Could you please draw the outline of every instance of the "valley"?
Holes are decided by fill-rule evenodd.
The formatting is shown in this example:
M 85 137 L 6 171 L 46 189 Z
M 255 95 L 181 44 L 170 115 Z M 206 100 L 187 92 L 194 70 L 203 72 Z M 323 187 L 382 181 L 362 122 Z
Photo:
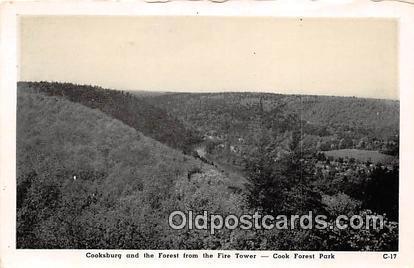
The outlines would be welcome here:
M 398 245 L 398 202 L 399 168 L 399 102 L 394 100 L 364 99 L 349 97 L 336 97 L 237 92 L 227 93 L 134 93 L 91 86 L 52 82 L 18 82 L 17 111 L 17 248 L 68 248 L 179 249 L 306 250 L 395 250 Z M 288 231 L 222 230 L 211 236 L 200 230 L 171 230 L 166 223 L 169 212 L 178 209 L 238 215 L 258 210 L 270 214 L 305 214 L 310 211 L 326 215 L 332 220 L 337 214 L 386 215 L 389 224 L 384 232 L 333 231 L 327 230 Z M 362 244 L 350 243 L 357 236 L 366 238 Z

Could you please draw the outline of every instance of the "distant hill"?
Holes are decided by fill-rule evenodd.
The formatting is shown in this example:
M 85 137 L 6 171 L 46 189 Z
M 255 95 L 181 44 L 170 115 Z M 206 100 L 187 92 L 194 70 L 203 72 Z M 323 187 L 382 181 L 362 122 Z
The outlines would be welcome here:
M 124 91 L 106 89 L 95 86 L 78 85 L 69 83 L 45 82 L 18 82 L 18 90 L 32 90 L 36 92 L 44 93 L 50 96 L 58 96 L 94 109 L 98 109 L 108 115 L 117 119 L 141 132 L 145 135 L 153 138 L 174 148 L 178 148 L 186 151 L 191 143 L 198 139 L 197 135 L 193 130 L 185 128 L 181 122 L 172 117 L 162 109 L 152 105 L 143 99 Z
M 215 207 L 214 211 L 226 214 L 228 208 L 237 209 L 233 203 L 236 196 L 228 191 L 229 180 L 214 168 L 148 137 L 121 122 L 95 109 L 71 102 L 62 97 L 49 96 L 27 89 L 18 89 L 17 109 L 17 248 L 68 248 L 164 249 L 174 247 L 176 243 L 181 243 L 181 248 L 198 248 L 204 236 L 195 234 L 190 240 L 179 231 L 173 232 L 168 226 L 168 214 L 174 210 L 195 207 L 199 209 Z M 219 244 L 221 237 L 210 237 Z
M 138 97 L 144 97 L 157 96 L 171 94 L 175 94 L 175 92 L 171 92 L 155 91 L 136 90 L 134 91 L 130 90 L 132 91 L 127 91 L 131 94 Z
M 373 135 L 379 138 L 385 138 L 399 133 L 399 101 L 392 100 L 370 99 L 347 97 L 292 95 L 264 93 L 180 93 L 176 94 L 160 95 L 146 98 L 152 104 L 161 107 L 191 125 L 204 129 L 216 129 L 227 120 L 231 120 L 234 124 L 239 125 L 241 131 L 257 120 L 263 110 L 266 115 L 272 117 L 276 114 L 297 114 L 309 128 L 328 128 L 330 132 L 351 130 Z
M 288 96 L 282 99 L 282 101 L 288 111 L 299 111 L 303 119 L 312 124 L 332 126 L 348 126 L 354 129 L 366 129 L 371 130 L 379 137 L 386 137 L 383 135 L 393 135 L 399 133 L 399 101 L 392 100 L 374 99 L 347 97 L 319 96 Z

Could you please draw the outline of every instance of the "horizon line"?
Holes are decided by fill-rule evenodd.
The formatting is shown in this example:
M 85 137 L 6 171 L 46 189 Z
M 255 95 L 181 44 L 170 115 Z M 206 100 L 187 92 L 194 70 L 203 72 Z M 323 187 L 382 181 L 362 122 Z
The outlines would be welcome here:
M 69 84 L 81 86 L 85 86 L 98 87 L 104 89 L 131 92 L 161 93 L 178 94 L 212 94 L 235 93 L 240 93 L 261 94 L 263 93 L 279 95 L 308 96 L 331 97 L 353 98 L 364 99 L 381 100 L 396 101 L 400 102 L 399 96 L 396 98 L 380 98 L 364 96 L 346 95 L 342 95 L 318 94 L 313 94 L 296 92 L 288 93 L 285 92 L 283 93 L 271 90 L 256 91 L 242 90 L 236 90 L 210 91 L 200 91 L 192 90 L 188 91 L 166 90 L 159 90 L 137 89 L 124 89 L 112 87 L 108 87 L 97 84 L 88 84 L 73 82 L 65 81 L 61 81 L 49 80 L 51 81 L 43 80 L 18 80 L 17 83 L 52 83 Z

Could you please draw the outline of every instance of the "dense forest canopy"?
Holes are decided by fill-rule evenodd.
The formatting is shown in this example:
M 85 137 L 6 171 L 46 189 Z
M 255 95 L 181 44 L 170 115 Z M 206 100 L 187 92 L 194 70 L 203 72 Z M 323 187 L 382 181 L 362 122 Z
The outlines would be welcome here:
M 17 158 L 18 173 L 17 178 L 17 244 L 18 248 L 172 248 L 178 243 L 188 243 L 188 248 L 196 247 L 195 242 L 185 240 L 182 233 L 172 233 L 168 227 L 166 219 L 169 211 L 176 208 L 187 209 L 202 204 L 221 210 L 229 209 L 231 199 L 237 200 L 225 189 L 228 181 L 213 168 L 195 159 L 144 136 L 132 128 L 98 111 L 67 101 L 60 97 L 50 97 L 20 89 L 18 93 Z

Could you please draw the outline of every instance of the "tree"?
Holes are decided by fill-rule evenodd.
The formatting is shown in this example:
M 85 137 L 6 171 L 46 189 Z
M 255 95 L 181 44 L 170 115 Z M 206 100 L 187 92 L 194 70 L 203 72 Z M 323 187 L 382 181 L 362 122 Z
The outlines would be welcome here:
M 300 132 L 296 131 L 292 133 L 289 151 L 280 158 L 274 145 L 269 145 L 263 144 L 251 158 L 246 167 L 250 184 L 248 186 L 248 200 L 251 207 L 261 209 L 265 212 L 271 214 L 297 214 L 301 212 L 319 210 L 322 208 L 320 195 L 314 192 L 307 184 L 312 176 L 305 167 L 300 142 Z

